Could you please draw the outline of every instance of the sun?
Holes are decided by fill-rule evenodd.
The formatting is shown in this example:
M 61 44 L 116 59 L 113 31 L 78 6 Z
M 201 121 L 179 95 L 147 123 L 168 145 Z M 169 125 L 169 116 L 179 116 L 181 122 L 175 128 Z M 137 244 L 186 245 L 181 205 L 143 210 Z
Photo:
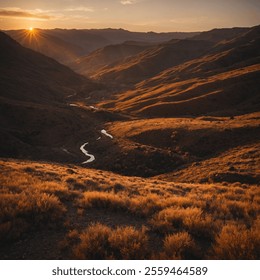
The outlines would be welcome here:
M 29 27 L 28 30 L 32 32 L 34 29 L 33 27 Z

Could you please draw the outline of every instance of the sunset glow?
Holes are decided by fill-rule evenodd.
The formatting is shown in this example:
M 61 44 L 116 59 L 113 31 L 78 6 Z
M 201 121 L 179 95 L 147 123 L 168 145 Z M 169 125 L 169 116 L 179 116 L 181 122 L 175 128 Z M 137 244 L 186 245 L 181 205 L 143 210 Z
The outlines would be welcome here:
M 57 0 L 50 1 L 14 0 L 10 6 L 10 1 L 4 0 L 0 2 L 0 29 L 6 30 L 15 29 L 24 29 L 36 23 L 38 28 L 45 29 L 61 28 L 70 29 L 111 28 L 121 28 L 136 31 L 153 31 L 157 32 L 178 31 L 201 31 L 216 28 L 240 26 L 251 26 L 258 25 L 260 21 L 260 2 L 256 0 L 241 1 L 233 0 L 227 1 L 223 0 L 213 1 L 200 0 L 196 1 L 188 0 L 179 1 L 175 0 L 163 0 L 159 1 L 155 0 L 90 0 L 86 1 L 82 0 L 73 1 Z

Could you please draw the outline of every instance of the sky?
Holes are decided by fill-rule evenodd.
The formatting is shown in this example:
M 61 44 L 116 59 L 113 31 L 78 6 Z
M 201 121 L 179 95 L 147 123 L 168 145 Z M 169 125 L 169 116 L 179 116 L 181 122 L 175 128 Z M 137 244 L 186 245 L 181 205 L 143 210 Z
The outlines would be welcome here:
M 176 31 L 203 31 L 215 28 L 232 27 L 248 27 L 260 24 L 260 0 L 49 0 L 0 0 L 0 30 L 7 30 L 11 29 L 38 28 L 50 29 L 54 28 L 79 29 L 104 28 L 122 28 L 134 31 L 175 32 Z

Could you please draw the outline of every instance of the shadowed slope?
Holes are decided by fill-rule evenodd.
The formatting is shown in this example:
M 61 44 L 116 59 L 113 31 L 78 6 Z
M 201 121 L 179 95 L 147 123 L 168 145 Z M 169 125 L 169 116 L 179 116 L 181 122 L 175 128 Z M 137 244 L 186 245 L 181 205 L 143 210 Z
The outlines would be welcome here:
M 106 67 L 110 68 L 119 61 L 123 61 L 128 58 L 139 53 L 152 46 L 153 45 L 149 43 L 141 42 L 127 41 L 122 44 L 114 45 L 110 45 L 103 48 L 99 49 L 84 57 L 79 58 L 73 66 L 74 70 L 84 75 L 94 75 L 102 71 L 103 66 L 105 69 Z
M 1 156 L 23 158 L 46 159 L 56 161 L 65 161 L 80 162 L 85 158 L 79 149 L 80 145 L 86 141 L 89 137 L 96 137 L 96 127 L 111 118 L 113 114 L 108 114 L 100 112 L 96 113 L 91 110 L 89 106 L 75 108 L 70 106 L 71 98 L 84 97 L 88 96 L 91 91 L 101 88 L 100 85 L 94 83 L 82 76 L 75 73 L 70 69 L 62 65 L 50 58 L 29 49 L 23 47 L 5 34 L 0 32 L 0 127 L 1 132 L 0 137 L 0 152 Z
M 86 94 L 92 90 L 97 89 L 98 85 L 83 77 L 75 73 L 70 69 L 50 58 L 29 49 L 23 47 L 18 43 L 3 33 L 0 33 L 0 60 L 1 82 L 0 86 L 1 96 L 3 98 L 25 101 L 30 101 L 38 103 L 44 102 L 49 104 L 56 101 L 63 102 L 65 97 L 71 94 L 81 91 Z

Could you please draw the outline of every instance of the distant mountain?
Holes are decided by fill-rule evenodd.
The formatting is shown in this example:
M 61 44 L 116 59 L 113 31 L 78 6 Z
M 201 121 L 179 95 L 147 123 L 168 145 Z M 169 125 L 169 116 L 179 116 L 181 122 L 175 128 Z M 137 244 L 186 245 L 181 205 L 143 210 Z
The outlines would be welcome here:
M 241 28 L 238 27 L 234 28 L 227 28 L 215 29 L 203 32 L 200 33 L 191 38 L 193 40 L 205 40 L 217 43 L 218 42 L 225 40 L 229 40 L 244 33 L 250 29 L 251 28 Z
M 103 105 L 107 108 L 113 108 L 133 114 L 149 117 L 168 117 L 190 115 L 210 114 L 231 116 L 258 111 L 260 106 L 259 83 L 255 82 L 260 79 L 260 53 L 259 48 L 260 38 L 259 33 L 260 27 L 258 26 L 246 31 L 239 36 L 229 40 L 220 42 L 210 48 L 201 56 L 181 62 L 177 65 L 169 68 L 157 74 L 152 77 L 137 84 L 133 89 L 123 93 L 114 100 L 110 102 L 104 102 Z M 124 76 L 120 72 L 116 74 L 122 78 Z M 197 44 L 196 39 L 193 44 Z
M 151 43 L 131 41 L 127 41 L 123 43 L 115 45 L 110 45 L 95 51 L 86 56 L 79 58 L 76 63 L 71 67 L 76 71 L 84 75 L 89 76 L 94 75 L 102 71 L 102 68 L 111 68 L 117 63 L 121 63 L 126 59 L 139 53 L 147 49 L 152 47 Z
M 126 41 L 140 41 L 157 43 L 170 40 L 174 38 L 178 39 L 191 37 L 199 33 L 183 33 L 179 32 L 165 33 L 158 33 L 150 32 L 146 33 L 142 32 L 132 32 L 121 29 L 93 29 L 89 30 L 85 29 L 80 30 L 74 29 L 66 30 L 68 29 L 52 29 L 48 30 L 40 29 L 34 29 L 33 31 L 25 30 L 10 30 L 5 32 L 24 46 L 40 52 L 57 60 L 62 63 L 69 65 L 74 62 L 74 60 L 98 49 L 113 44 L 120 44 Z

